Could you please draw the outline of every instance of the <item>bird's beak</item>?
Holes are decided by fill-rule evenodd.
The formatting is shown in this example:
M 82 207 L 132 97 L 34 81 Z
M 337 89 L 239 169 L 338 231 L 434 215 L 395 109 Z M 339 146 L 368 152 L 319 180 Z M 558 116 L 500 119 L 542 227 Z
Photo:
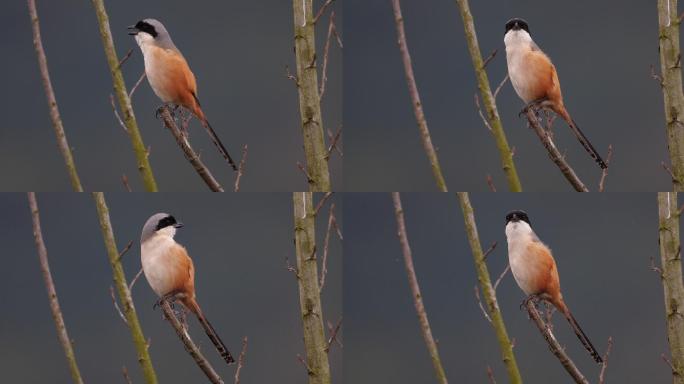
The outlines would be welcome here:
M 185 225 L 182 223 L 178 222 L 173 225 L 175 229 L 176 228 L 181 228 Z
M 127 29 L 129 30 L 128 34 L 131 35 L 137 35 L 139 31 L 134 25 L 130 25 L 132 26 L 128 26 Z

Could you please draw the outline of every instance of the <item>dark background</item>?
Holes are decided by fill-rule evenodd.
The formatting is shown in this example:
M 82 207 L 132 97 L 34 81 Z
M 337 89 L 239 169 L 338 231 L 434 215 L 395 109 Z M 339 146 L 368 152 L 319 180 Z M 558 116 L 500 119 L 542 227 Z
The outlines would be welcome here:
M 290 193 L 241 195 L 231 197 L 203 194 L 106 194 L 117 243 L 121 249 L 132 239 L 135 245 L 122 258 L 127 277 L 130 281 L 140 268 L 139 236 L 144 223 L 150 215 L 160 211 L 172 213 L 186 225 L 176 234 L 176 240 L 187 248 L 195 263 L 197 299 L 224 342 L 236 357 L 240 353 L 242 336 L 250 337 L 245 363 L 241 376 L 243 383 L 296 383 L 306 381 L 306 370 L 296 357 L 304 352 L 296 278 L 286 268 L 285 257 L 295 264 L 293 237 L 292 197 Z M 124 383 L 121 367 L 126 366 L 134 383 L 143 382 L 130 333 L 113 306 L 109 292 L 112 274 L 99 226 L 93 199 L 89 195 L 66 194 L 37 194 L 43 231 L 55 284 L 66 323 L 84 380 L 93 383 Z M 2 194 L 0 198 L 0 242 L 4 250 L 4 278 L 0 280 L 0 303 L 4 310 L 0 320 L 0 369 L 3 373 L 3 382 L 30 383 L 71 383 L 66 360 L 56 335 L 32 234 L 30 214 L 25 194 Z M 198 383 L 207 380 L 186 352 L 172 328 L 162 317 L 162 311 L 151 309 L 157 297 L 142 276 L 133 287 L 132 294 L 145 336 L 151 339 L 150 352 L 160 383 Z M 325 318 L 335 324 L 341 315 L 342 262 L 340 242 L 332 238 L 329 259 L 329 272 L 323 296 Z M 232 383 L 235 366 L 226 366 L 196 320 L 189 318 L 190 335 L 227 383 Z M 335 383 L 341 380 L 341 349 L 333 347 L 331 351 L 331 369 Z M 317 222 L 318 239 L 322 242 L 327 222 L 327 206 Z M 338 206 L 338 219 L 341 226 L 342 199 L 332 198 Z
M 656 273 L 649 269 L 650 257 L 658 258 L 658 227 L 656 194 L 609 195 L 543 194 L 512 195 L 470 194 L 483 249 L 497 241 L 498 247 L 487 258 L 490 274 L 495 281 L 506 265 L 508 256 L 505 234 L 505 214 L 512 209 L 526 209 L 537 234 L 553 251 L 558 266 L 564 299 L 595 346 L 604 353 L 609 335 L 613 337 L 614 344 L 606 374 L 607 383 L 653 383 L 671 381 L 670 369 L 660 358 L 661 353 L 670 354 L 666 340 L 662 286 Z M 345 194 L 345 262 L 344 266 L 345 360 L 345 383 L 425 383 L 434 381 L 434 371 L 421 334 L 410 291 L 398 238 L 390 193 Z M 415 268 L 434 336 L 438 341 L 441 358 L 449 381 L 461 383 L 488 383 L 486 368 L 491 366 L 499 383 L 508 381 L 494 332 L 478 307 L 473 288 L 478 283 L 457 197 L 452 194 L 401 194 Z M 518 307 L 525 296 L 509 273 L 497 288 L 498 300 L 510 337 L 515 339 L 514 350 L 523 379 L 530 383 L 568 383 L 570 379 L 534 325 Z M 596 382 L 600 368 L 582 346 L 562 316 L 556 312 L 553 318 L 556 336 L 580 369 L 591 382 Z
M 132 36 L 127 35 L 126 27 L 143 18 L 155 17 L 165 24 L 178 48 L 182 51 L 197 78 L 199 95 L 205 113 L 232 156 L 239 160 L 243 143 L 250 146 L 242 187 L 243 191 L 289 191 L 305 189 L 307 183 L 296 162 L 305 162 L 296 87 L 286 76 L 286 64 L 295 72 L 292 2 L 271 0 L 236 2 L 138 1 L 106 1 L 115 45 L 120 58 L 132 47 L 133 55 L 122 68 L 129 91 L 144 70 L 142 55 Z M 85 190 L 122 190 L 121 175 L 126 173 L 134 190 L 143 191 L 129 138 L 113 115 L 109 95 L 113 92 L 110 71 L 106 61 L 93 7 L 89 1 L 37 1 L 41 30 L 51 76 L 64 125 Z M 11 191 L 38 190 L 67 191 L 71 189 L 66 171 L 56 143 L 40 78 L 26 2 L 12 1 L 0 5 L 0 45 L 5 53 L 0 64 L 5 91 L 0 96 L 0 104 L 4 106 L 4 121 L 0 130 L 0 190 Z M 155 110 L 161 103 L 145 80 L 133 96 L 132 103 L 145 144 L 151 147 L 150 162 L 161 191 L 207 191 L 206 187 L 186 160 L 171 135 L 155 117 Z M 333 45 L 331 51 L 327 89 L 322 106 L 324 127 L 335 132 L 341 123 L 341 51 Z M 190 126 L 190 142 L 220 182 L 227 187 L 232 185 L 234 174 L 214 147 L 201 125 L 194 119 Z M 333 154 L 331 164 L 333 186 L 342 184 L 342 161 Z M 326 16 L 317 30 L 318 46 L 321 52 L 328 24 Z M 335 5 L 338 31 L 343 35 L 341 6 Z M 315 1 L 315 9 L 319 8 L 323 1 Z M 322 65 L 322 53 L 319 57 L 319 69 Z
M 614 154 L 606 189 L 614 191 L 655 191 L 670 188 L 670 178 L 660 165 L 662 161 L 669 162 L 666 146 L 661 89 L 649 74 L 651 64 L 659 71 L 657 17 L 656 6 L 653 2 L 591 1 L 557 2 L 544 7 L 535 1 L 506 1 L 484 0 L 470 2 L 483 58 L 498 48 L 499 54 L 487 67 L 493 91 L 507 73 L 503 39 L 505 22 L 514 16 L 528 20 L 533 39 L 555 61 L 567 109 L 600 153 L 605 157 L 609 143 L 614 146 Z M 345 88 L 344 103 L 346 166 L 345 191 L 431 191 L 437 189 L 421 143 L 407 88 L 397 40 L 391 1 L 345 0 L 346 44 L 344 59 Z M 405 1 L 401 1 L 408 44 L 427 121 L 448 187 L 453 190 L 483 191 L 488 189 L 486 175 L 491 174 L 498 189 L 506 190 L 507 186 L 494 140 L 479 116 L 473 99 L 477 89 L 473 67 L 467 48 L 460 13 L 455 1 Z M 508 82 L 499 94 L 497 104 L 509 144 L 516 149 L 514 158 L 525 191 L 570 191 L 570 186 L 550 160 L 538 138 L 517 115 L 523 104 Z M 556 144 L 591 190 L 596 190 L 601 171 L 563 123 L 558 120 L 554 126 Z

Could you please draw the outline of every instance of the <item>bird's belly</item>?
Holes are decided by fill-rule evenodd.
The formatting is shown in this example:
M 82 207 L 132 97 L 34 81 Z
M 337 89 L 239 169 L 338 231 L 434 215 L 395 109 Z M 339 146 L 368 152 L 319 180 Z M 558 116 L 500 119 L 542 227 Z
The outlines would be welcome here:
M 175 273 L 175 263 L 168 259 L 170 255 L 163 249 L 158 249 L 154 251 L 147 251 L 143 249 L 142 265 L 145 276 L 151 287 L 160 297 L 172 292 L 176 288 Z
M 513 247 L 511 250 L 509 247 L 509 261 L 512 273 L 518 285 L 526 295 L 536 294 L 538 293 L 537 274 L 532 260 L 529 260 L 524 249 L 516 249 L 521 247 Z
M 542 98 L 544 94 L 539 78 L 539 74 L 535 72 L 533 68 L 527 65 L 521 54 L 517 54 L 508 58 L 508 71 L 511 82 L 518 96 L 526 103 Z

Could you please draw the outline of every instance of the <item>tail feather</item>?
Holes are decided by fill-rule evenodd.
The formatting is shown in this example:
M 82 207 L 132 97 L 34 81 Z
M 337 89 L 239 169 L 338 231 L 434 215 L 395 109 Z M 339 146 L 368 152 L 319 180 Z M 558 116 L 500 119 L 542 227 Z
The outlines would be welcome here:
M 206 118 L 200 106 L 199 100 L 194 93 L 192 95 L 194 99 L 195 103 L 191 107 L 192 111 L 198 118 L 203 126 L 207 131 L 212 141 L 217 148 L 221 154 L 228 162 L 236 172 L 238 168 L 225 147 L 220 140 Z
M 607 165 L 585 135 L 582 132 L 564 107 L 559 108 L 557 107 L 552 107 L 552 109 L 562 117 L 567 123 L 571 130 L 575 135 L 584 148 L 597 163 L 601 169 L 606 169 Z
M 195 300 L 185 300 L 184 303 L 193 313 L 195 313 L 200 323 L 204 329 L 207 335 L 221 356 L 226 362 L 227 364 L 231 364 L 235 362 L 235 361 L 231 354 L 228 350 L 225 345 L 216 332 L 211 324 L 206 318 Z
M 565 316 L 578 338 L 597 363 L 602 363 L 603 361 L 600 355 L 581 328 L 570 311 L 566 308 L 564 314 Z

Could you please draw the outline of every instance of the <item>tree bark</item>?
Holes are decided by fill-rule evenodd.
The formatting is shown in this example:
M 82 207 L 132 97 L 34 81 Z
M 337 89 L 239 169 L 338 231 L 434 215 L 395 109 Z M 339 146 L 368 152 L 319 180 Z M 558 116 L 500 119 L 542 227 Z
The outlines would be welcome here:
M 66 136 L 50 77 L 45 52 L 42 43 L 38 16 L 36 7 L 35 0 L 27 0 L 33 31 L 33 44 L 37 56 L 44 89 L 48 103 L 50 116 L 57 138 L 57 143 L 63 157 L 69 175 L 72 188 L 77 192 L 83 192 L 83 190 L 70 147 L 68 142 Z
M 111 225 L 108 209 L 103 192 L 93 192 L 93 196 L 96 205 L 100 226 L 103 236 L 106 249 L 113 272 L 113 277 L 121 304 L 121 308 L 128 324 L 137 353 L 137 359 L 143 371 L 143 375 L 146 383 L 151 384 L 157 384 L 157 377 L 150 358 L 147 342 L 144 335 L 135 309 L 123 268 Z
M 147 192 L 157 192 L 157 186 L 148 158 L 148 153 L 141 136 L 128 94 L 119 63 L 110 29 L 108 16 L 104 4 L 104 0 L 91 0 L 96 12 L 99 25 L 99 29 L 103 44 L 105 53 L 110 69 L 114 88 L 123 116 L 123 120 L 130 138 L 137 161 L 137 166 L 143 180 L 144 187 Z
M 397 224 L 398 229 L 397 232 L 401 246 L 408 278 L 409 285 L 411 289 L 414 304 L 418 317 L 422 334 L 430 355 L 437 380 L 441 384 L 448 384 L 446 375 L 442 365 L 437 346 L 432 334 L 427 314 L 423 303 L 422 296 L 413 264 L 412 254 L 408 238 L 400 196 L 399 192 L 393 192 L 392 197 L 394 205 Z
M 468 0 L 457 0 L 464 26 L 466 39 L 475 71 L 479 89 L 483 100 L 490 126 L 496 142 L 497 147 L 500 153 L 502 168 L 506 176 L 510 192 L 521 192 L 522 188 L 514 162 L 512 153 L 510 149 L 490 86 L 478 42 L 473 19 L 469 6 Z
M 679 221 L 680 217 L 676 192 L 658 192 L 659 229 L 659 243 L 661 259 L 661 277 L 663 285 L 667 331 L 672 364 L 673 384 L 684 384 L 684 314 L 682 310 L 684 306 L 684 285 L 682 280 L 681 249 L 679 227 Z
M 29 207 L 32 215 L 34 240 L 38 251 L 41 269 L 46 286 L 53 318 L 57 329 L 57 333 L 65 353 L 73 381 L 77 384 L 84 384 L 77 363 L 71 340 L 69 337 L 61 310 L 56 290 L 49 266 L 47 250 L 43 238 L 38 207 L 34 192 L 28 192 Z
M 328 153 L 325 145 L 316 67 L 316 57 L 314 29 L 315 27 L 312 0 L 293 0 L 294 18 L 294 32 L 297 73 L 296 83 L 298 88 L 301 120 L 309 188 L 311 192 L 331 191 L 330 179 L 328 165 Z
M 458 196 L 463 214 L 466 232 L 473 255 L 476 270 L 478 278 L 485 300 L 501 351 L 503 361 L 505 365 L 509 378 L 509 382 L 513 384 L 521 384 L 522 380 L 513 351 L 513 346 L 509 338 L 496 296 L 496 293 L 492 285 L 479 238 L 473 209 L 467 192 L 458 192 Z
M 394 13 L 398 39 L 398 43 L 402 57 L 403 64 L 408 87 L 415 115 L 424 149 L 428 157 L 435 180 L 439 191 L 446 192 L 447 188 L 441 169 L 437 155 L 432 142 L 414 75 L 409 51 L 405 34 L 403 17 L 401 11 L 399 0 L 392 0 L 392 4 Z
M 293 192 L 295 241 L 297 261 L 297 276 L 299 288 L 300 307 L 304 333 L 304 339 L 306 354 L 306 367 L 308 372 L 309 384 L 331 384 L 329 363 L 327 351 L 327 341 L 325 337 L 316 254 L 315 231 L 315 213 L 313 207 L 313 197 L 311 192 Z
M 674 191 L 684 191 L 684 93 L 682 89 L 682 79 L 681 56 L 679 39 L 680 27 L 677 0 L 658 0 L 659 44 L 659 49 L 661 69 L 661 85 L 664 98 L 664 104 L 666 124 L 666 129 L 668 148 L 670 155 Z

